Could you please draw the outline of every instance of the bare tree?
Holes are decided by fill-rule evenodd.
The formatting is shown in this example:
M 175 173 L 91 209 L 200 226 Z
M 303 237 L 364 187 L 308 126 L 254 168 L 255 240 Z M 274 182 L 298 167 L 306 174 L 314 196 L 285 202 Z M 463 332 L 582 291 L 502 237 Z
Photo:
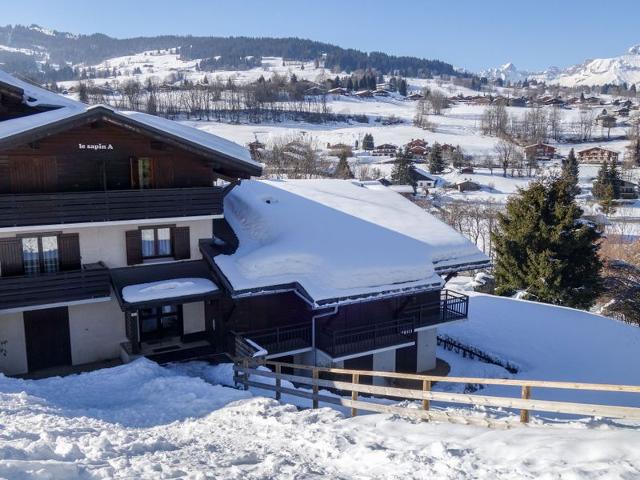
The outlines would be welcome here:
M 502 138 L 495 144 L 494 149 L 499 163 L 503 171 L 503 177 L 506 177 L 508 169 L 516 166 L 516 161 L 522 157 L 517 146 L 506 139 Z

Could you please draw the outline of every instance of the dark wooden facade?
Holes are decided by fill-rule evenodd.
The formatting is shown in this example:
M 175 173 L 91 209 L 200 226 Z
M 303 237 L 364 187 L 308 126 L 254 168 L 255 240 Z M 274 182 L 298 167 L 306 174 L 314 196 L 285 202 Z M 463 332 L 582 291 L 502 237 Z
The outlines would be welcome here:
M 0 194 L 19 193 L 78 192 L 106 190 L 124 190 L 136 188 L 137 177 L 136 162 L 140 159 L 148 159 L 151 171 L 149 188 L 182 188 L 211 186 L 216 178 L 210 162 L 194 154 L 123 128 L 100 121 L 88 125 L 80 126 L 35 142 L 0 151 Z

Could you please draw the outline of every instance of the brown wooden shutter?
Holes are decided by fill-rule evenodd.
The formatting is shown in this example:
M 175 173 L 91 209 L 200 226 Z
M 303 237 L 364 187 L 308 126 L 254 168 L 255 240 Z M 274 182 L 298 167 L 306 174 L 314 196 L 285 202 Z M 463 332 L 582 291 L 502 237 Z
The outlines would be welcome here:
M 5 238 L 0 240 L 0 273 L 2 276 L 19 275 L 24 274 L 24 268 L 22 254 L 22 249 L 21 240 L 18 238 Z
M 191 255 L 190 254 L 190 236 L 189 227 L 171 227 L 171 234 L 174 256 L 175 260 L 189 259 Z
M 58 236 L 58 243 L 60 267 L 61 270 L 79 270 L 81 267 L 81 260 L 79 238 L 79 234 L 74 233 L 72 234 L 62 234 Z
M 127 265 L 133 265 L 142 263 L 142 239 L 140 230 L 134 230 L 125 232 L 126 238 L 126 245 Z

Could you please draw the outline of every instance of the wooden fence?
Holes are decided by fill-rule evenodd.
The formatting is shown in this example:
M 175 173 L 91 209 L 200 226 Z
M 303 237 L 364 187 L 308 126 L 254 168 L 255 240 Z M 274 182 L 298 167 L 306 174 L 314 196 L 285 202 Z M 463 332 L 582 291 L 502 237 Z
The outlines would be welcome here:
M 561 401 L 537 400 L 532 398 L 533 389 L 563 389 L 581 391 L 624 392 L 640 394 L 640 386 L 504 379 L 461 377 L 446 377 L 388 372 L 319 367 L 253 359 L 237 359 L 234 368 L 236 382 L 244 386 L 273 391 L 277 400 L 284 394 L 311 400 L 311 408 L 318 408 L 319 402 L 351 407 L 351 416 L 356 416 L 359 410 L 382 413 L 389 413 L 422 420 L 434 420 L 501 428 L 518 425 L 517 422 L 502 421 L 475 416 L 470 412 L 466 414 L 430 409 L 430 402 L 434 401 L 475 406 L 484 406 L 520 410 L 520 424 L 529 423 L 529 411 L 536 411 L 613 418 L 640 421 L 640 407 L 578 403 Z M 521 397 L 493 396 L 432 391 L 431 387 L 434 382 L 520 387 Z M 403 400 L 421 400 L 421 408 L 415 408 L 376 403 L 370 399 L 359 399 L 360 394 Z M 363 376 L 374 379 L 390 379 L 408 384 L 413 383 L 416 388 L 362 384 Z M 337 390 L 348 396 L 335 396 L 318 393 L 320 388 Z M 311 391 L 282 386 L 282 380 L 309 387 Z M 294 369 L 298 374 L 302 371 L 311 372 L 310 376 L 283 373 L 282 369 Z M 343 376 L 351 381 L 327 379 L 328 376 Z M 255 377 L 275 379 L 268 384 Z M 257 368 L 264 365 L 270 369 Z

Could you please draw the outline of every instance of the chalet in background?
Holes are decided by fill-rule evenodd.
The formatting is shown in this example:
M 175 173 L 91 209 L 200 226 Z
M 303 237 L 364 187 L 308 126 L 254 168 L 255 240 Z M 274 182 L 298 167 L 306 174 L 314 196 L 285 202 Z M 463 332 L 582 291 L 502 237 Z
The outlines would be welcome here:
M 618 162 L 619 153 L 615 151 L 598 146 L 596 147 L 592 147 L 578 151 L 577 154 L 578 159 L 581 163 L 594 164 L 600 164 L 606 161 L 609 162 Z
M 436 326 L 467 317 L 468 297 L 443 289 L 443 277 L 488 265 L 489 259 L 467 240 L 417 206 L 380 184 L 333 180 L 268 182 L 249 180 L 263 171 L 245 148 L 214 135 L 161 118 L 99 106 L 90 107 L 26 83 L 0 72 L 0 338 L 5 355 L 0 356 L 0 372 L 15 374 L 119 358 L 127 362 L 142 355 L 160 362 L 205 357 L 219 353 L 264 356 L 306 363 L 416 372 L 435 367 Z
M 541 161 L 546 161 L 551 160 L 555 157 L 556 153 L 556 148 L 550 145 L 542 143 L 538 143 L 530 145 L 524 147 L 524 151 L 525 157 L 529 159 L 533 159 Z

